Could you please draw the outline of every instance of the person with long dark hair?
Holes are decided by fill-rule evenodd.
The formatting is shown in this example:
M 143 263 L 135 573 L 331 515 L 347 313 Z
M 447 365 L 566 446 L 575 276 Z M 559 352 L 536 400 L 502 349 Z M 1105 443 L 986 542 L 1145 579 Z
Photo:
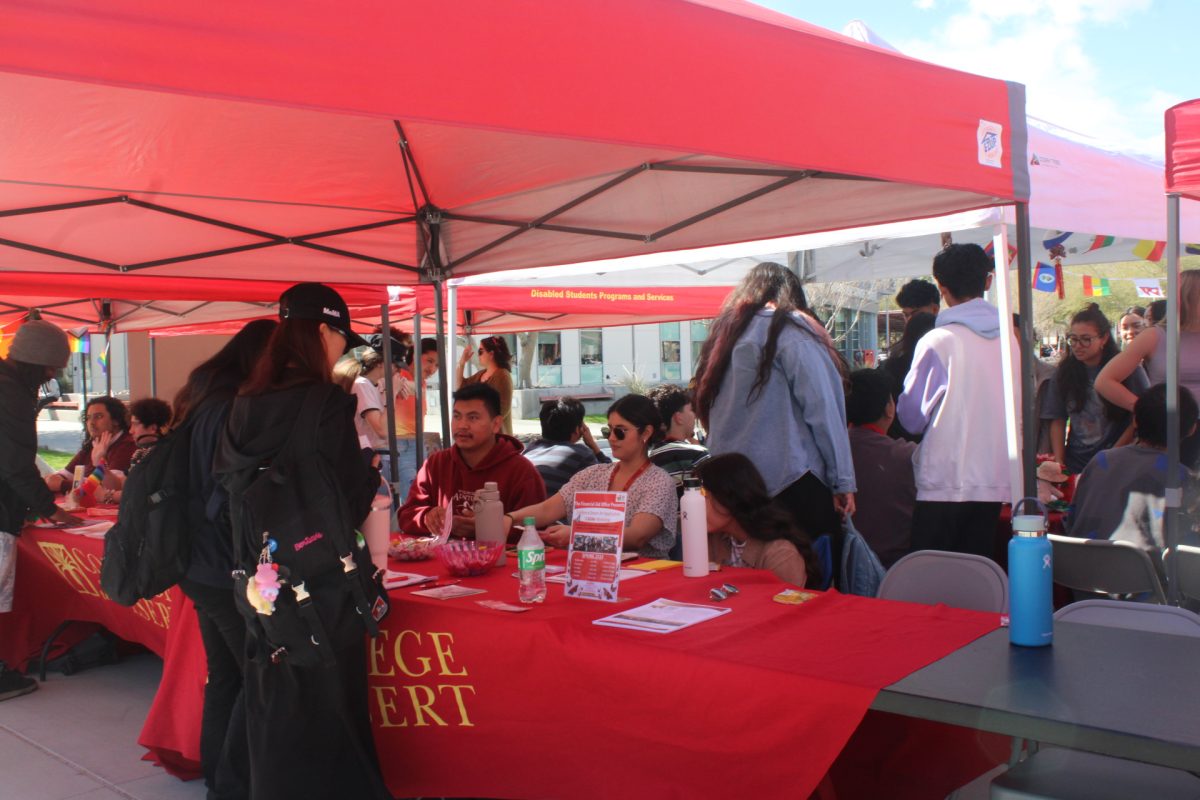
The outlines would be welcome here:
M 936 315 L 919 310 L 908 317 L 901 337 L 889 351 L 888 356 L 880 368 L 890 379 L 892 383 L 891 389 L 893 401 L 897 401 L 903 390 L 904 382 L 912 364 L 917 345 L 923 336 L 934 329 L 936 325 Z M 889 436 L 919 443 L 921 436 L 912 434 L 903 428 L 898 419 L 894 419 L 887 432 Z
M 736 451 L 745 454 L 764 477 L 769 495 L 792 513 L 798 525 L 813 538 L 830 535 L 834 565 L 840 563 L 842 516 L 854 514 L 855 479 L 845 418 L 846 367 L 823 326 L 810 313 L 800 280 L 782 265 L 768 262 L 756 265 L 731 294 L 711 328 L 698 360 L 693 406 L 709 435 L 707 444 L 714 455 Z
M 511 436 L 513 432 L 511 407 L 514 386 L 511 374 L 511 355 L 506 342 L 501 336 L 489 336 L 481 340 L 477 352 L 482 369 L 464 379 L 464 370 L 472 354 L 470 348 L 465 349 L 458 365 L 456 389 L 476 383 L 483 382 L 491 386 L 500 394 L 503 425 L 501 432 Z
M 721 565 L 771 570 L 779 579 L 800 587 L 821 585 L 820 567 L 808 536 L 796 525 L 792 515 L 777 505 L 769 495 L 763 478 L 750 460 L 740 453 L 728 453 L 701 461 L 694 470 L 705 492 L 710 559 Z
M 46 477 L 46 483 L 52 491 L 64 491 L 72 486 L 74 467 L 82 465 L 89 474 L 97 467 L 125 472 L 129 470 L 137 445 L 129 431 L 128 410 L 120 400 L 109 396 L 100 396 L 89 399 L 82 414 L 85 430 L 82 447 L 72 458 L 65 468 Z
M 1102 399 L 1093 386 L 1102 368 L 1121 351 L 1113 336 L 1111 323 L 1094 302 L 1071 317 L 1068 350 L 1056 369 L 1044 398 L 1041 414 L 1042 420 L 1050 420 L 1050 441 L 1055 460 L 1072 473 L 1080 473 L 1096 453 L 1115 446 L 1130 424 L 1130 412 Z M 1133 394 L 1138 396 L 1150 387 L 1145 374 L 1139 366 L 1124 379 L 1124 387 Z
M 624 492 L 628 494 L 623 548 L 651 558 L 665 558 L 675 542 L 678 504 L 674 481 L 666 471 L 652 463 L 648 456 L 649 447 L 662 435 L 661 419 L 653 402 L 643 395 L 631 394 L 618 399 L 608 410 L 608 434 L 613 461 L 588 467 L 572 476 L 560 490 L 546 500 L 506 514 L 507 531 L 520 524 L 526 516 L 533 517 L 539 526 L 547 526 L 542 536 L 546 543 L 558 547 L 567 547 L 570 540 L 570 525 L 557 524 L 560 519 L 571 519 L 576 492 Z
M 332 663 L 313 667 L 271 657 L 279 651 L 252 627 L 248 628 L 243 692 L 251 769 L 251 796 L 257 800 L 309 797 L 391 798 L 381 778 L 369 720 L 365 629 L 339 562 L 325 572 L 306 576 L 307 594 L 325 632 Z M 231 406 L 226 430 L 212 465 L 229 498 L 235 553 L 257 552 L 263 543 L 244 530 L 242 507 L 244 492 L 258 479 L 262 466 L 278 457 L 291 437 L 299 409 L 306 407 L 310 391 L 323 390 L 332 383 L 332 367 L 348 349 L 366 344 L 350 327 L 350 314 L 344 301 L 334 290 L 321 284 L 305 283 L 290 287 L 280 298 L 280 323 Z M 321 470 L 335 481 L 346 519 L 365 520 L 382 478 L 363 456 L 354 427 L 355 399 L 341 391 L 331 390 L 321 406 L 313 457 L 321 460 Z M 240 569 L 254 569 L 238 556 Z
M 217 485 L 211 466 L 237 388 L 249 375 L 278 324 L 274 319 L 259 319 L 246 324 L 229 342 L 210 358 L 192 370 L 175 399 L 174 428 L 187 424 L 184 434 L 189 436 L 189 515 L 193 522 L 188 570 L 179 587 L 193 601 L 206 658 L 207 676 L 202 713 L 200 747 L 201 767 L 210 798 L 236 798 L 248 796 L 249 769 L 244 710 L 241 704 L 244 668 L 245 622 L 235 606 L 231 573 L 235 567 L 227 495 Z

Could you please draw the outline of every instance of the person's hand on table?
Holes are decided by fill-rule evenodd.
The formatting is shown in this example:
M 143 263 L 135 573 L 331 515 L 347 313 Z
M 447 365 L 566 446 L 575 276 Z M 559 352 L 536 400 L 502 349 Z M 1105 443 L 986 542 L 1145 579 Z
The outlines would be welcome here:
M 55 473 L 45 477 L 44 481 L 51 492 L 58 493 L 64 490 L 67 484 L 67 479 L 59 474 Z
M 76 516 L 60 508 L 59 507 L 49 518 L 52 522 L 69 526 L 77 526 L 87 524 L 86 520 Z
M 853 516 L 856 510 L 854 493 L 833 494 L 833 501 L 834 507 L 841 517 L 844 518 Z
M 548 527 L 545 531 L 540 534 L 544 542 L 549 545 L 565 549 L 569 546 L 571 529 L 569 525 L 556 524 Z

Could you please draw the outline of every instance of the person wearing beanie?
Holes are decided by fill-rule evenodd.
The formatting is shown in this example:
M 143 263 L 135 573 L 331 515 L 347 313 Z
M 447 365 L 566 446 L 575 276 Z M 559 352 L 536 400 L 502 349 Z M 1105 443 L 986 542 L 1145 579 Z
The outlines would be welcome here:
M 6 359 L 0 359 L 0 613 L 11 612 L 16 573 L 16 540 L 30 511 L 59 523 L 82 524 L 81 520 L 56 507 L 53 495 L 43 482 L 35 464 L 37 446 L 36 415 L 38 387 L 66 365 L 70 353 L 66 334 L 50 323 L 36 320 L 25 323 L 16 333 Z M 38 688 L 36 681 L 0 664 L 0 701 L 26 694 Z

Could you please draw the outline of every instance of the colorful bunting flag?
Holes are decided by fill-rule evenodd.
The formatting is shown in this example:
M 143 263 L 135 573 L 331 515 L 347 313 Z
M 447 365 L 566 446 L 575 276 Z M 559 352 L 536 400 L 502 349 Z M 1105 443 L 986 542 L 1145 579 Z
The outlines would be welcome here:
M 1185 253 L 1189 255 L 1200 255 L 1200 244 L 1192 243 L 1187 243 L 1184 247 Z
M 68 337 L 70 345 L 70 352 L 74 354 L 79 353 L 85 354 L 90 352 L 90 336 L 86 333 L 79 335 L 68 333 Z
M 1036 266 L 1035 277 L 1033 288 L 1038 291 L 1047 292 L 1055 292 L 1057 288 L 1058 283 L 1055 272 L 1055 266 L 1048 264 L 1039 261 Z
M 988 257 L 994 260 L 994 241 L 990 241 L 985 245 L 984 250 Z M 1011 244 L 1008 245 L 1009 260 L 1010 264 L 1016 257 L 1017 253 L 1017 247 Z
M 1062 245 L 1073 234 L 1070 232 L 1050 231 L 1047 238 L 1043 240 L 1043 248 L 1050 250 L 1059 245 Z
M 1090 276 L 1083 276 L 1083 292 L 1085 296 L 1092 297 L 1107 296 L 1111 295 L 1111 291 L 1108 279 L 1103 278 L 1095 279 Z
M 1162 259 L 1165 250 L 1166 242 L 1162 241 L 1142 240 L 1133 247 L 1133 254 L 1139 258 L 1149 261 L 1158 261 Z
M 1094 238 L 1092 243 L 1085 252 L 1091 252 L 1098 249 L 1110 246 L 1115 242 L 1115 236 L 1099 236 L 1099 235 Z
M 108 368 L 109 352 L 111 344 L 111 339 L 107 339 L 103 350 L 97 359 L 103 371 L 107 374 Z

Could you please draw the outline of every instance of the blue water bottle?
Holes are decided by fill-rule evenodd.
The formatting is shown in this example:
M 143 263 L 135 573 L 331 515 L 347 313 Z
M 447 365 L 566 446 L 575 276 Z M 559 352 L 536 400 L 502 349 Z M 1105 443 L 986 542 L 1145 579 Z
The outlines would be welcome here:
M 1047 524 L 1043 513 L 1019 515 L 1022 505 L 1031 503 L 1042 506 L 1035 498 L 1025 498 L 1014 507 L 1012 521 L 1013 534 L 1008 547 L 1008 569 L 1010 588 L 1009 632 L 1011 644 L 1026 646 L 1043 646 L 1052 644 L 1053 632 L 1053 603 L 1052 596 L 1053 574 L 1052 546 L 1045 534 Z

